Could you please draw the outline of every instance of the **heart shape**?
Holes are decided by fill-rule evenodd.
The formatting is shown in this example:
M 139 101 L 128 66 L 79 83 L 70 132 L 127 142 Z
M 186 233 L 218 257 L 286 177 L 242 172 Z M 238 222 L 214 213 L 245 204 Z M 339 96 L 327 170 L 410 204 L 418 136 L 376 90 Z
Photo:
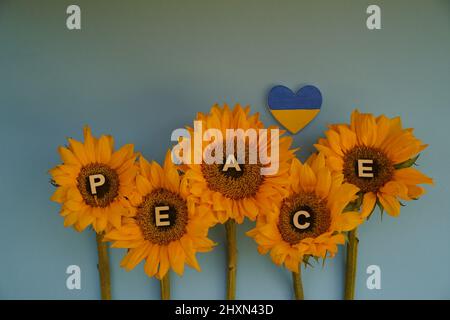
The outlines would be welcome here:
M 268 105 L 272 114 L 281 125 L 294 134 L 301 130 L 313 120 L 317 116 L 320 111 L 322 103 L 322 95 L 320 91 L 317 87 L 310 85 L 305 86 L 301 88 L 295 93 L 287 87 L 279 85 L 271 89 L 268 96 Z

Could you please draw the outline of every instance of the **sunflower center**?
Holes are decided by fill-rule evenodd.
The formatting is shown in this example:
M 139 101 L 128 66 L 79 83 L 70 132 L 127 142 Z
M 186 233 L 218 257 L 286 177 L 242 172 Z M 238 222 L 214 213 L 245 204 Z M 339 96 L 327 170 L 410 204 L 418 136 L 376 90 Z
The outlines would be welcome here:
M 188 211 L 186 201 L 177 194 L 166 189 L 159 188 L 147 195 L 137 209 L 136 220 L 143 233 L 145 239 L 153 243 L 161 245 L 166 245 L 173 241 L 179 240 L 186 232 L 186 228 L 188 221 Z
M 77 186 L 86 204 L 92 207 L 107 207 L 117 197 L 119 190 L 119 177 L 115 170 L 106 165 L 98 163 L 91 163 L 81 168 L 80 172 L 77 178 Z
M 362 192 L 376 192 L 384 185 L 393 178 L 394 170 L 394 166 L 391 160 L 387 157 L 385 153 L 376 148 L 364 146 L 357 146 L 345 154 L 343 172 L 345 179 L 347 182 L 355 185 L 360 188 Z
M 226 197 L 234 200 L 238 200 L 254 196 L 258 191 L 260 186 L 263 182 L 264 178 L 261 174 L 261 166 L 258 164 L 240 164 L 232 166 L 227 166 L 223 164 L 202 164 L 201 169 L 204 177 L 207 182 L 209 189 L 221 193 Z
M 299 243 L 303 239 L 312 237 L 313 238 L 327 232 L 331 224 L 331 219 L 330 212 L 324 201 L 312 193 L 298 193 L 284 199 L 280 211 L 278 226 L 279 231 L 284 241 L 285 241 L 292 245 Z

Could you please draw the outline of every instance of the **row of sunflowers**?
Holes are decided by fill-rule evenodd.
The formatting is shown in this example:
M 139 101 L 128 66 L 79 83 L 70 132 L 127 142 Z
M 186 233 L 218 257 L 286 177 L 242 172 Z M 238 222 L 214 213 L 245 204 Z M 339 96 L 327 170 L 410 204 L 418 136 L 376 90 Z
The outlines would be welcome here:
M 398 217 L 403 202 L 420 198 L 426 191 L 420 184 L 432 184 L 433 180 L 414 168 L 418 155 L 427 146 L 415 137 L 412 129 L 404 129 L 399 117 L 391 119 L 383 115 L 378 117 L 354 111 L 349 124 L 332 124 L 314 147 L 318 150 L 303 163 L 296 158 L 291 136 L 282 135 L 279 141 L 279 169 L 275 175 L 261 175 L 261 163 L 243 163 L 240 168 L 224 171 L 221 164 L 174 164 L 169 150 L 162 166 L 155 161 L 149 162 L 129 144 L 115 150 L 113 137 L 106 135 L 94 138 L 89 127 L 84 127 L 84 142 L 68 138 L 68 146 L 58 148 L 62 163 L 50 170 L 53 184 L 58 187 L 50 199 L 60 204 L 65 227 L 72 227 L 81 232 L 91 225 L 97 234 L 101 295 L 103 299 L 111 299 L 107 244 L 114 248 L 124 248 L 128 250 L 120 265 L 127 270 L 131 270 L 144 261 L 145 274 L 161 280 L 161 299 L 170 299 L 170 268 L 179 275 L 183 274 L 185 264 L 200 271 L 196 253 L 211 251 L 216 244 L 208 238 L 208 230 L 218 224 L 224 224 L 227 232 L 227 299 L 234 299 L 237 266 L 236 223 L 241 225 L 246 217 L 257 225 L 246 233 L 257 242 L 259 254 L 270 254 L 272 261 L 292 271 L 295 297 L 302 300 L 301 264 L 309 265 L 309 258 L 322 259 L 335 256 L 339 245 L 347 244 L 347 257 L 345 299 L 354 298 L 357 248 L 357 227 L 366 221 L 377 206 L 391 216 Z M 225 134 L 226 129 L 265 128 L 257 114 L 250 114 L 250 107 L 214 105 L 208 114 L 198 113 L 196 120 L 202 122 L 204 128 L 220 129 Z M 359 159 L 370 159 L 373 173 L 368 177 L 359 175 L 357 168 Z M 154 209 L 165 207 L 166 223 L 162 223 Z M 102 177 L 103 181 L 92 190 L 93 177 Z

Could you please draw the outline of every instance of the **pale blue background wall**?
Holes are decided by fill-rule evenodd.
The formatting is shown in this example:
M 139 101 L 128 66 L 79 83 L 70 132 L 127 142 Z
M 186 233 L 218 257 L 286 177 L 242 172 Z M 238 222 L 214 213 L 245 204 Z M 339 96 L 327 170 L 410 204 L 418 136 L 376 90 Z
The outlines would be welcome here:
M 56 204 L 48 201 L 52 191 L 47 170 L 59 162 L 55 147 L 65 143 L 65 136 L 80 138 L 83 124 L 90 124 L 96 133 L 112 133 L 119 144 L 131 142 L 147 157 L 161 161 L 168 146 L 171 130 L 191 122 L 197 111 L 207 111 L 214 102 L 251 104 L 267 125 L 276 123 L 265 107 L 267 90 L 277 83 L 296 89 L 307 83 L 318 85 L 324 96 L 323 110 L 315 122 L 295 137 L 295 144 L 303 148 L 299 155 L 303 160 L 311 151 L 312 143 L 320 136 L 328 123 L 347 121 L 353 108 L 391 116 L 402 115 L 405 125 L 416 128 L 416 134 L 431 145 L 420 159 L 421 169 L 436 179 L 436 184 L 422 200 L 409 204 L 397 220 L 386 216 L 381 223 L 378 214 L 361 228 L 360 258 L 357 297 L 371 299 L 450 298 L 450 210 L 449 189 L 450 49 L 450 1 L 279 1 L 34 1 L 0 0 L 0 298 L 35 298 L 94 299 L 99 297 L 94 232 L 77 233 L 71 229 L 65 229 Z M 243 235 L 252 225 L 248 222 L 239 228 L 240 263 L 237 298 L 288 299 L 292 297 L 290 273 L 274 266 L 267 256 L 259 256 L 253 241 Z M 224 231 L 218 226 L 210 236 L 221 244 L 211 253 L 198 256 L 204 272 L 187 271 L 182 279 L 173 275 L 173 298 L 224 298 Z M 113 297 L 120 299 L 154 299 L 160 297 L 158 280 L 146 278 L 141 265 L 128 274 L 118 266 L 124 251 L 115 249 L 112 253 Z M 306 298 L 341 299 L 343 287 L 343 253 L 334 259 L 303 273 Z M 68 31 L 65 27 L 65 8 L 74 2 L 82 7 L 82 31 Z M 366 7 L 374 2 L 382 7 L 382 31 L 368 31 L 365 25 Z M 75 263 L 82 268 L 82 291 L 68 291 L 65 286 L 65 268 Z M 376 264 L 382 268 L 382 290 L 366 290 L 366 266 Z

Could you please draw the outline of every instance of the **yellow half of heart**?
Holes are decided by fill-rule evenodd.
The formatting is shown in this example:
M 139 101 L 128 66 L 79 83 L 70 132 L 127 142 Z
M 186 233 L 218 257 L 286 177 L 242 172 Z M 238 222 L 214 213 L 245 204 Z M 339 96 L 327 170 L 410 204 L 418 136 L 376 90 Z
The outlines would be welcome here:
M 299 109 L 295 110 L 271 110 L 272 114 L 276 118 L 278 122 L 293 134 L 295 134 L 302 129 L 312 121 L 317 115 L 320 111 L 320 109 Z

